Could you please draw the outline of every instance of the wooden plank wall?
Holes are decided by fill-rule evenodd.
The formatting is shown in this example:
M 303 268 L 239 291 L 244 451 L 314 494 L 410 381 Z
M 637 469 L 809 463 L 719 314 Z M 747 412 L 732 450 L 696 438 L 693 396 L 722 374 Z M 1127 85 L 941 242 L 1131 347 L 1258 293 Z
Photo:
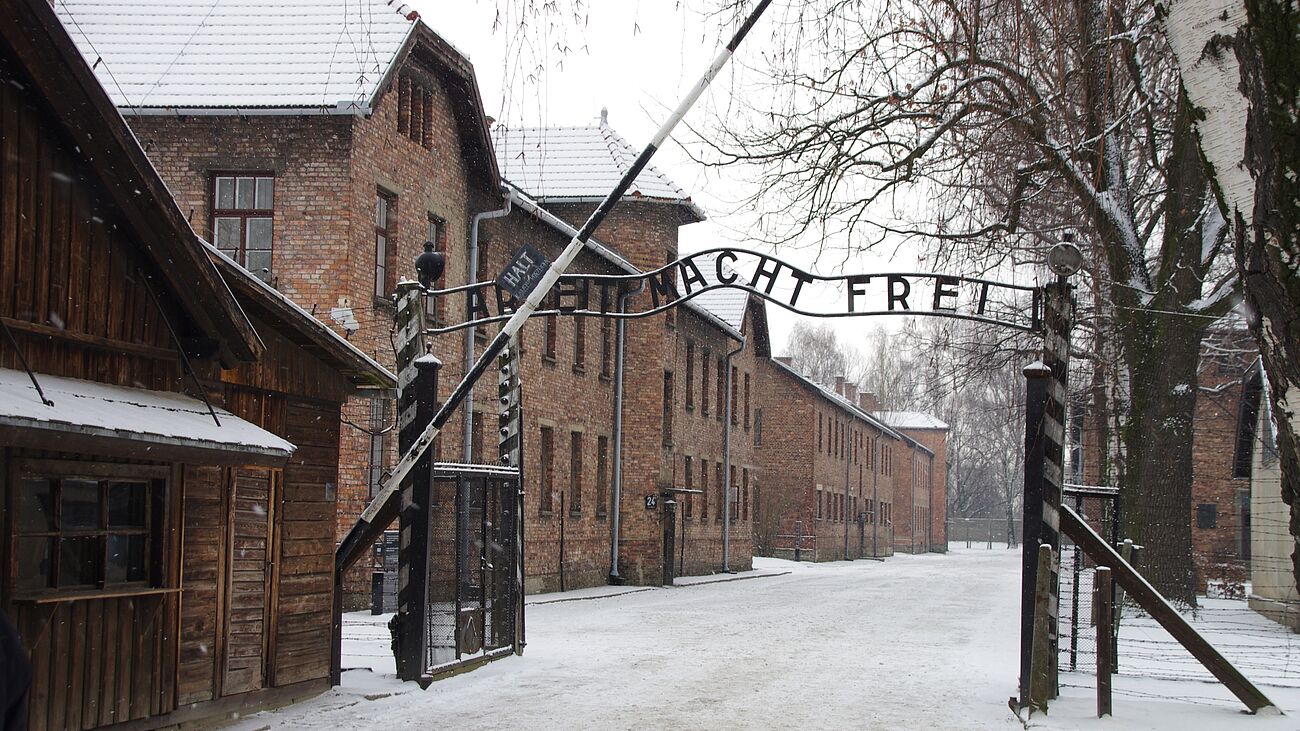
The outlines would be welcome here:
M 263 688 L 266 684 L 271 578 L 272 532 L 273 514 L 272 497 L 279 471 L 264 468 L 245 467 L 235 471 L 233 505 L 230 514 L 230 569 L 224 613 L 227 624 L 222 685 L 222 695 L 233 695 Z
M 214 699 L 217 693 L 217 661 L 223 651 L 224 625 L 218 609 L 223 602 L 226 571 L 223 558 L 227 548 L 226 517 L 228 501 L 227 469 L 208 466 L 187 466 L 184 473 L 184 537 L 182 578 L 183 584 L 180 631 L 181 646 L 177 693 L 181 705 Z
M 283 503 L 280 509 L 280 566 L 273 682 L 280 685 L 329 677 L 335 509 L 334 487 L 338 478 L 340 405 L 333 403 L 292 400 L 288 407 L 287 431 L 282 436 L 298 446 L 284 471 Z
M 175 669 L 175 635 L 161 630 L 175 595 L 153 595 L 44 604 L 16 603 L 14 619 L 34 661 L 34 679 L 29 706 L 29 731 L 92 728 L 174 711 L 175 701 L 171 680 Z
M 9 60 L 0 54 L 0 316 L 18 338 L 32 367 L 45 373 L 167 390 L 176 390 L 179 373 L 174 348 L 159 311 L 141 281 L 141 271 L 150 271 L 138 242 L 126 235 L 129 229 L 110 203 L 95 174 L 63 136 L 60 125 Z M 167 304 L 166 292 L 160 292 L 168 319 L 183 333 L 189 326 L 178 309 Z M 0 367 L 20 367 L 11 347 L 0 347 Z

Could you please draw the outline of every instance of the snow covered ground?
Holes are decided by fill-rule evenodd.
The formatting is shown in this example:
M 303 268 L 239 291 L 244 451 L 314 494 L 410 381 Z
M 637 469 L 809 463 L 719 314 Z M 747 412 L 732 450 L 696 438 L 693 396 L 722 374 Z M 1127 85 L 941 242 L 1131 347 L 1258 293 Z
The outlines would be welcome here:
M 328 729 L 503 728 L 912 729 L 1021 729 L 1006 703 L 1016 690 L 1019 552 L 959 548 L 950 554 L 809 565 L 759 558 L 747 580 L 712 582 L 705 578 L 677 588 L 601 588 L 529 597 L 526 653 L 433 684 L 427 691 L 395 680 L 384 617 L 350 614 L 345 628 L 344 665 L 343 686 L 289 708 L 244 718 L 234 727 L 246 731 L 275 728 Z M 1250 615 L 1243 603 L 1219 608 L 1211 615 L 1234 645 L 1221 647 L 1230 657 L 1249 659 L 1248 676 L 1258 671 L 1266 693 L 1290 715 L 1265 718 L 1248 716 L 1221 686 L 1198 679 L 1195 669 L 1157 673 L 1166 655 L 1177 669 L 1179 647 L 1162 646 L 1159 627 L 1134 627 L 1150 642 L 1134 675 L 1116 676 L 1115 718 L 1096 720 L 1092 675 L 1063 673 L 1061 699 L 1029 725 L 1041 729 L 1300 729 L 1300 664 L 1292 658 L 1293 634 Z

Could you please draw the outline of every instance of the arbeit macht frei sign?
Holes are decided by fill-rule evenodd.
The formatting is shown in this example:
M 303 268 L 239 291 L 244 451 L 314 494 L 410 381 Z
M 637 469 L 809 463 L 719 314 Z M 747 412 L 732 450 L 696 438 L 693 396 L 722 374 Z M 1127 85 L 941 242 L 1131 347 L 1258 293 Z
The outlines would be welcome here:
M 793 312 L 814 317 L 847 317 L 877 315 L 926 315 L 950 317 L 998 324 L 1032 332 L 1039 330 L 1041 297 L 1038 287 L 1003 283 L 975 277 L 930 273 L 887 273 L 826 276 L 809 273 L 770 255 L 734 248 L 717 248 L 691 254 L 650 272 L 623 275 L 565 274 L 544 301 L 537 314 L 637 318 L 657 314 L 705 292 L 721 288 L 741 288 Z M 509 269 L 497 280 L 430 292 L 432 296 L 463 297 L 465 320 L 429 332 L 446 332 L 506 320 L 520 302 L 506 280 L 518 273 Z M 539 256 L 531 246 L 523 247 L 530 259 Z M 627 297 L 622 311 L 619 301 Z

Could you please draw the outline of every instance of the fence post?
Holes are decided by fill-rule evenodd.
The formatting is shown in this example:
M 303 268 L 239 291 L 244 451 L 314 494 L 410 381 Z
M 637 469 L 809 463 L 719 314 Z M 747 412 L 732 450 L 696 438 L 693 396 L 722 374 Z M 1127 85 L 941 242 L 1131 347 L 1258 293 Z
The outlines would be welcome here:
M 1112 644 L 1114 632 L 1114 610 L 1111 573 L 1109 568 L 1099 566 L 1095 571 L 1093 600 L 1097 609 L 1097 714 L 1099 718 L 1112 714 L 1111 676 L 1113 659 Z
M 1051 669 L 1053 659 L 1055 623 L 1050 613 L 1052 598 L 1052 584 L 1055 580 L 1053 568 L 1055 557 L 1052 547 L 1048 545 L 1041 545 L 1038 550 L 1037 581 L 1035 596 L 1034 626 L 1031 665 L 1030 696 L 1030 709 L 1046 712 L 1049 700 L 1054 696 L 1054 681 Z

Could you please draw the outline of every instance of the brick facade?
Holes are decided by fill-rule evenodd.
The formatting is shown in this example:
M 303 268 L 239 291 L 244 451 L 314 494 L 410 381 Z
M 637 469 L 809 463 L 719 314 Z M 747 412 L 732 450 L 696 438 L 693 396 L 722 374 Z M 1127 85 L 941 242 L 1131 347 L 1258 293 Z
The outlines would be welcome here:
M 770 554 L 793 559 L 798 538 L 799 557 L 804 560 L 826 560 L 891 555 L 898 538 L 898 498 L 901 482 L 899 458 L 906 453 L 906 443 L 850 405 L 851 387 L 839 398 L 790 371 L 788 367 L 772 361 L 763 364 L 765 426 L 774 436 L 760 454 L 765 476 L 764 513 L 759 529 L 765 532 Z
M 698 574 L 722 570 L 724 531 L 729 537 L 726 569 L 750 569 L 756 540 L 779 553 L 798 520 L 808 534 L 805 545 L 817 559 L 844 558 L 847 534 L 850 556 L 888 555 L 900 538 L 897 521 L 920 506 L 943 505 L 942 464 L 926 461 L 904 512 L 894 496 L 912 473 L 912 446 L 837 399 L 794 379 L 771 362 L 763 306 L 751 298 L 738 329 L 691 305 L 626 324 L 621 495 L 617 572 L 624 582 L 654 584 L 663 576 L 666 497 L 676 502 L 674 560 L 679 573 Z M 490 157 L 466 131 L 467 114 L 486 125 L 477 107 L 448 86 L 446 72 L 415 51 L 401 59 L 367 115 L 237 116 L 132 116 L 129 121 L 196 230 L 211 238 L 210 203 L 216 174 L 256 174 L 275 178 L 271 283 L 363 350 L 392 368 L 391 302 L 377 295 L 377 236 L 381 228 L 390 251 L 384 291 L 409 270 L 427 236 L 446 252 L 447 268 L 439 287 L 466 284 L 474 214 L 500 209 L 505 203 Z M 609 581 L 615 461 L 614 404 L 615 326 L 600 319 L 531 319 L 521 334 L 527 592 L 591 586 Z M 371 434 L 393 420 L 393 405 L 354 399 L 344 406 L 336 534 L 342 536 L 353 524 L 397 450 L 393 433 Z M 657 268 L 678 257 L 678 228 L 699 219 L 688 203 L 627 199 L 606 219 L 594 236 L 640 270 Z M 505 217 L 482 220 L 479 239 L 482 278 L 494 278 L 520 243 L 529 242 L 553 259 L 568 241 L 568 235 L 517 207 Z M 472 460 L 496 463 L 496 384 L 481 383 L 473 398 Z M 457 332 L 432 338 L 433 353 L 442 361 L 441 390 L 445 394 L 464 374 L 465 334 Z M 463 461 L 463 421 L 458 414 L 434 444 L 435 459 Z M 349 609 L 368 603 L 370 565 L 363 561 L 344 582 Z M 416 84 L 428 94 L 418 135 L 403 121 L 403 99 L 414 98 L 403 84 Z M 589 249 L 572 266 L 574 272 L 625 273 L 620 265 Z M 550 213 L 577 227 L 594 204 L 540 202 Z M 462 320 L 464 301 L 453 299 L 432 306 L 433 324 Z M 929 518 L 931 548 L 942 543 L 942 512 Z M 378 196 L 390 210 L 386 224 L 377 226 Z M 486 325 L 475 343 L 479 351 L 498 325 Z M 724 467 L 724 434 L 731 433 L 730 470 Z M 657 509 L 646 509 L 647 496 L 661 497 Z M 723 525 L 724 500 L 731 520 Z

